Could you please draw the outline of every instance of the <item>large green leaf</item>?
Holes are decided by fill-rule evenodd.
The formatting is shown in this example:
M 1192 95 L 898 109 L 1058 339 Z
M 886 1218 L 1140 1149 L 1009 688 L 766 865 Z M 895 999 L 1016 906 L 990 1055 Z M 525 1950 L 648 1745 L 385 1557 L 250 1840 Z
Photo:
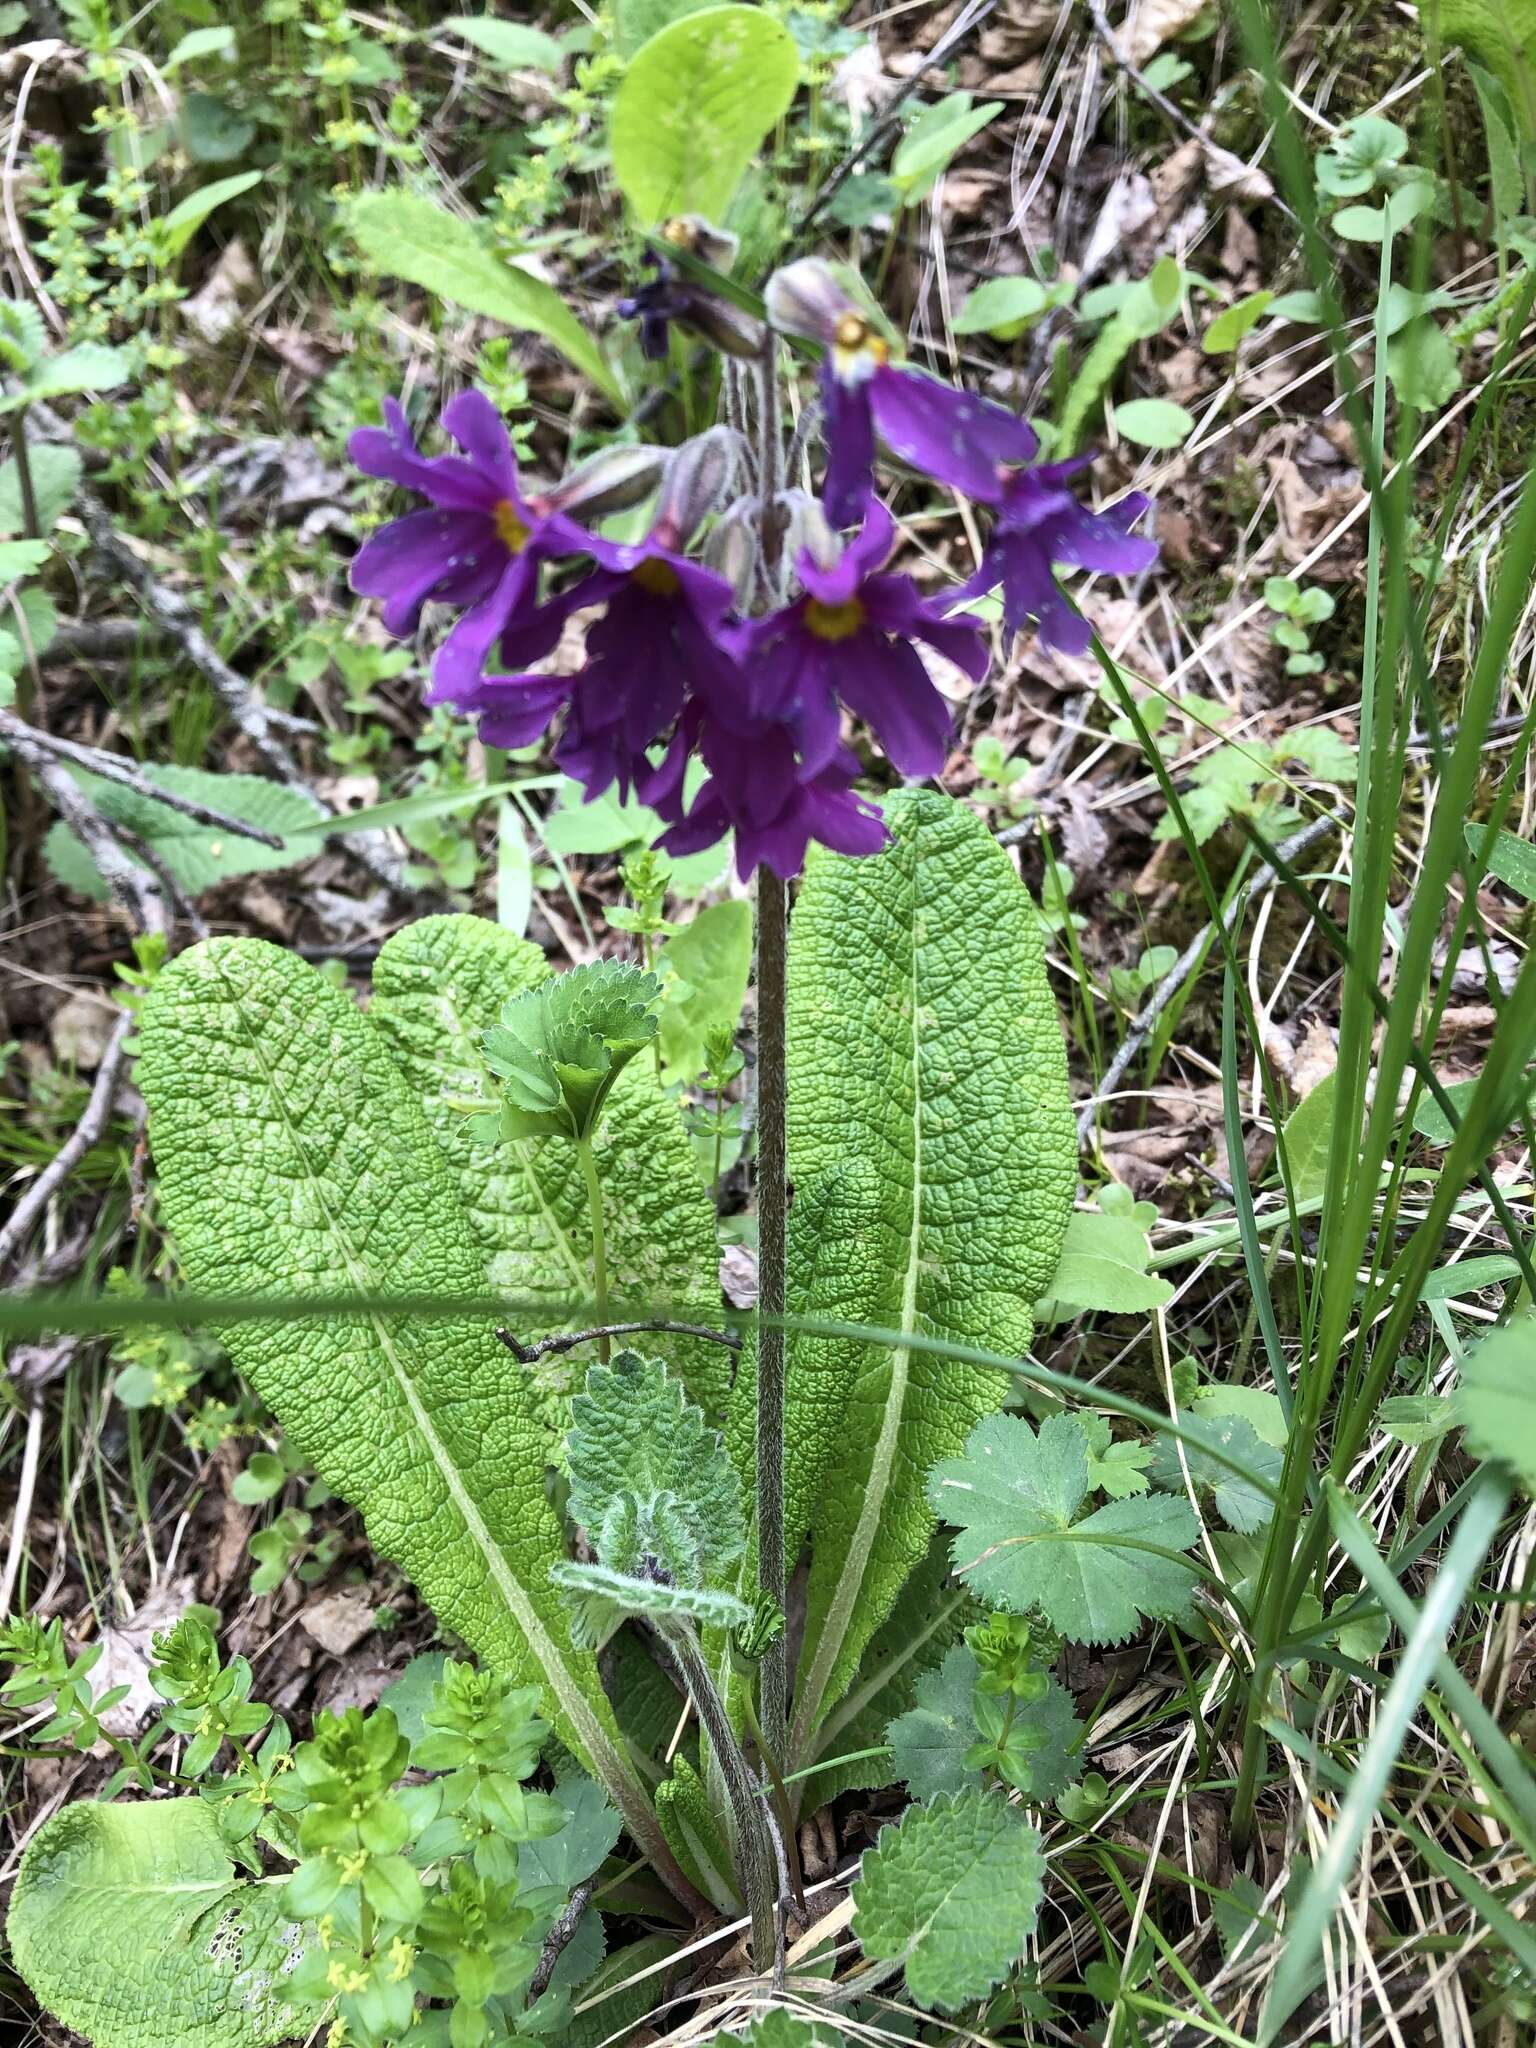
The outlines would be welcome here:
M 617 404 L 623 404 L 623 393 L 595 342 L 553 287 L 531 273 L 504 262 L 483 243 L 471 225 L 424 198 L 402 190 L 365 193 L 349 203 L 346 223 L 366 267 L 375 274 L 404 279 L 454 304 L 489 317 L 511 328 L 543 335 Z
M 856 860 L 829 855 L 813 860 L 792 921 L 789 1036 L 789 1165 L 798 1198 L 851 1160 L 863 1160 L 878 1182 L 879 1220 L 868 1241 L 850 1248 L 874 1293 L 869 1322 L 1022 1356 L 1033 1333 L 1031 1306 L 1050 1281 L 1062 1244 L 1075 1176 L 1075 1150 L 1062 1036 L 1044 966 L 1040 919 L 1005 855 L 975 815 L 941 795 L 904 791 L 886 805 L 894 844 L 880 857 Z M 976 1420 L 1001 1405 L 1007 1377 L 905 1347 L 860 1349 L 837 1452 L 824 1480 L 814 1526 L 805 1638 L 796 1691 L 792 1766 L 813 1754 L 815 1726 L 852 1681 L 864 1648 L 890 1611 L 902 1583 L 926 1552 L 934 1524 L 922 1483 L 937 1459 L 959 1452 Z
M 697 213 L 720 223 L 760 143 L 787 109 L 798 84 L 799 57 L 791 34 L 764 9 L 740 6 L 710 7 L 674 21 L 649 38 L 631 60 L 612 107 L 609 137 L 614 176 L 642 225 L 676 214 Z
M 489 921 L 464 915 L 419 920 L 386 943 L 375 966 L 372 1015 L 424 1110 L 488 1260 L 491 1284 L 521 1298 L 588 1299 L 592 1284 L 587 1195 L 575 1149 L 563 1139 L 539 1138 L 492 1146 L 471 1138 L 465 1114 L 451 1105 L 482 1087 L 479 1035 L 495 1023 L 505 999 L 544 981 L 551 971 L 537 947 Z M 662 1095 L 648 1057 L 627 1067 L 613 1086 L 596 1149 L 603 1196 L 611 1290 L 616 1301 L 646 1303 L 658 1317 L 707 1322 L 719 1301 L 714 1214 L 676 1105 Z M 671 1362 L 709 1416 L 721 1416 L 730 1379 L 730 1352 L 709 1341 L 648 1333 L 644 1347 Z M 530 1370 L 551 1399 L 544 1403 L 552 1428 L 564 1429 L 563 1392 L 585 1366 L 552 1359 Z M 524 1341 L 568 1324 L 555 1314 L 518 1323 Z
M 473 1295 L 486 1287 L 485 1260 L 418 1102 L 379 1034 L 349 998 L 298 958 L 260 941 L 215 939 L 186 951 L 159 977 L 144 1009 L 140 1067 L 163 1208 L 190 1288 L 202 1294 L 292 1297 L 344 1293 Z M 313 1323 L 245 1321 L 225 1333 L 229 1352 L 327 1483 L 362 1510 L 373 1545 L 410 1575 L 445 1625 L 501 1670 L 548 1686 L 561 1733 L 610 1789 L 638 1841 L 666 1856 L 652 1810 L 626 1759 L 591 1656 L 572 1648 L 563 1605 L 548 1576 L 564 1545 L 544 1484 L 550 1443 L 529 1382 L 487 1323 L 465 1318 L 430 1322 L 370 1309 Z
M 83 773 L 77 778 L 102 816 L 135 834 L 188 894 L 195 895 L 227 878 L 290 866 L 314 853 L 316 842 L 313 836 L 279 848 L 201 822 L 105 778 Z M 138 769 L 146 780 L 278 836 L 313 827 L 322 814 L 317 803 L 302 792 L 254 775 L 216 773 L 167 763 Z M 85 847 L 62 820 L 49 830 L 44 852 L 57 881 L 78 892 L 101 901 L 108 890 Z
M 279 1909 L 280 1886 L 238 1880 L 209 1803 L 192 1797 L 140 1803 L 74 1803 L 44 1823 L 23 1857 L 6 1929 L 15 1966 L 42 2006 L 98 2048 L 258 2048 L 296 2036 L 306 2023 L 283 1996 L 283 1984 L 301 1957 L 301 1929 Z

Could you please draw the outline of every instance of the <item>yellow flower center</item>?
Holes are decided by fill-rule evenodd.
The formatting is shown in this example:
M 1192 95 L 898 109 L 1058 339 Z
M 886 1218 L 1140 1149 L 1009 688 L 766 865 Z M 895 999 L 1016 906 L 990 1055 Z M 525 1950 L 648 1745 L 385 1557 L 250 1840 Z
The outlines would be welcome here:
M 839 317 L 834 331 L 832 347 L 834 369 L 846 381 L 860 381 L 889 360 L 889 346 L 863 315 L 850 310 Z
M 668 563 L 655 559 L 645 559 L 631 571 L 631 579 L 648 593 L 662 597 L 671 597 L 676 595 L 680 588 L 680 580 L 676 572 Z
M 828 604 L 813 598 L 806 602 L 803 618 L 806 628 L 815 636 L 828 642 L 839 642 L 847 639 L 859 631 L 865 622 L 865 608 L 856 597 L 839 604 Z
M 509 552 L 514 555 L 521 554 L 530 536 L 529 528 L 510 500 L 502 500 L 493 508 L 492 517 L 498 536 Z

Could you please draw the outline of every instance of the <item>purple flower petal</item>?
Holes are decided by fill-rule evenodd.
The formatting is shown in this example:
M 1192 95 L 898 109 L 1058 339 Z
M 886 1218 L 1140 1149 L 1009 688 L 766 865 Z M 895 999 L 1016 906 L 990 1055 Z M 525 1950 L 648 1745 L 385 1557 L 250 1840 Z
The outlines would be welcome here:
M 889 639 L 875 632 L 863 632 L 847 643 L 847 658 L 839 669 L 837 683 L 843 702 L 875 732 L 888 759 L 903 775 L 925 777 L 939 774 L 945 762 L 952 725 L 951 709 L 935 688 L 916 649 L 909 642 Z
M 528 626 L 531 618 L 515 616 L 532 599 L 537 575 L 537 558 L 526 551 L 509 558 L 494 591 L 464 614 L 439 649 L 433 664 L 432 681 L 423 701 L 429 704 L 470 700 L 480 682 L 487 657 L 511 626 Z
M 423 604 L 430 599 L 470 605 L 489 593 L 500 576 L 503 560 L 494 530 L 480 512 L 447 513 L 426 508 L 406 515 L 377 530 L 364 541 L 349 567 L 349 582 L 358 595 L 384 600 L 382 619 L 387 631 L 400 636 L 415 629 Z
M 516 463 L 507 429 L 491 400 L 479 390 L 469 389 L 457 394 L 445 407 L 441 416 L 442 428 L 457 442 L 496 498 L 521 509 L 523 505 Z
M 990 503 L 1003 495 L 998 466 L 1029 461 L 1039 448 L 1028 422 L 999 405 L 914 372 L 885 365 L 875 370 L 869 381 L 869 399 L 880 436 L 898 457 L 936 480 Z
M 479 711 L 478 735 L 483 744 L 510 749 L 531 745 L 543 735 L 554 716 L 569 698 L 569 679 L 532 675 L 495 675 L 482 678 L 476 694 L 475 708 Z
M 827 451 L 827 464 L 823 487 L 823 502 L 827 517 L 834 526 L 845 527 L 861 521 L 870 492 L 870 480 L 874 457 L 874 434 L 869 381 L 849 384 L 836 377 L 829 358 L 822 369 L 823 434 Z
M 801 551 L 797 565 L 798 576 L 807 591 L 827 605 L 840 605 L 850 600 L 865 578 L 881 567 L 890 555 L 895 536 L 895 520 L 879 499 L 866 495 L 860 532 L 844 545 L 837 562 L 830 568 L 820 566 L 808 548 Z
M 401 407 L 392 399 L 383 400 L 385 427 L 355 429 L 348 443 L 350 457 L 364 473 L 425 496 L 443 511 L 487 511 L 495 504 L 497 494 L 471 463 L 458 456 L 421 457 Z
M 1050 528 L 1050 551 L 1055 562 L 1101 573 L 1132 575 L 1153 567 L 1160 553 L 1156 541 L 1129 533 L 1128 527 L 1150 507 L 1150 501 L 1138 493 L 1101 514 L 1073 502 Z

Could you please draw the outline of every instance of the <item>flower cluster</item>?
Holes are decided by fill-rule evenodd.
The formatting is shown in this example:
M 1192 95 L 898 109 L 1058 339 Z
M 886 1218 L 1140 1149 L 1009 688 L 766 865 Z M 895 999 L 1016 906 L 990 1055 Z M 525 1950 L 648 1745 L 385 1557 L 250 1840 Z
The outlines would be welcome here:
M 731 432 L 717 428 L 674 451 L 616 447 L 542 494 L 525 493 L 505 427 L 487 397 L 467 390 L 445 407 L 441 423 L 461 453 L 423 457 L 398 404 L 385 402 L 385 426 L 356 431 L 350 449 L 358 467 L 427 501 L 369 537 L 352 564 L 353 588 L 381 601 L 384 625 L 398 635 L 414 630 L 429 600 L 460 612 L 434 660 L 428 698 L 476 717 L 485 743 L 511 748 L 535 743 L 563 713 L 554 759 L 594 797 L 612 786 L 653 806 L 669 826 L 662 847 L 685 854 L 734 832 L 739 870 L 797 874 L 812 839 L 851 855 L 877 851 L 887 837 L 877 810 L 854 792 L 861 764 L 844 739 L 845 713 L 862 720 L 902 775 L 932 777 L 943 769 L 952 720 L 916 644 L 921 642 L 978 681 L 988 665 L 982 632 L 954 606 L 1001 585 L 1008 630 L 1036 619 L 1043 644 L 1081 653 L 1090 630 L 1057 585 L 1053 563 L 1128 575 L 1150 566 L 1157 548 L 1129 531 L 1148 503 L 1134 496 L 1104 515 L 1082 506 L 1067 483 L 1084 462 L 1042 464 L 1028 423 L 1001 407 L 893 363 L 889 344 L 822 263 L 806 259 L 776 273 L 766 301 L 773 326 L 820 343 L 825 476 L 819 503 L 797 490 L 729 498 L 744 452 Z M 898 534 L 872 483 L 877 436 L 901 462 L 994 508 L 993 532 L 972 579 L 940 603 L 888 565 Z M 705 332 L 697 286 L 682 287 L 663 266 L 631 306 L 655 354 L 671 318 Z M 591 522 L 655 493 L 655 511 L 644 539 L 620 544 L 594 531 Z M 589 618 L 583 665 L 571 676 L 534 672 L 578 614 Z M 741 549 L 742 535 L 773 534 L 772 547 Z M 751 600 L 767 588 L 774 608 L 754 617 Z M 549 565 L 581 565 L 545 589 Z M 696 791 L 686 771 L 696 757 L 708 773 Z

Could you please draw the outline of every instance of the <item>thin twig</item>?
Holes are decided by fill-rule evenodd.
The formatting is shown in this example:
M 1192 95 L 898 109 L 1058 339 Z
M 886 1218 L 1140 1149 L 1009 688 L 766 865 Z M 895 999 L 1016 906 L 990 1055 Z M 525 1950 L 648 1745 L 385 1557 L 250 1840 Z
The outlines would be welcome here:
M 0 1229 L 0 1266 L 5 1265 L 20 1247 L 53 1194 L 102 1135 L 108 1125 L 133 1021 L 126 1011 L 120 1015 L 104 1053 L 87 1105 L 74 1131 L 46 1167 L 39 1172 Z
M 563 1353 L 589 1342 L 631 1334 L 654 1333 L 683 1335 L 720 1344 L 733 1351 L 741 1349 L 741 1333 L 719 1330 L 703 1325 L 666 1319 L 647 1319 L 612 1323 L 575 1332 L 560 1333 L 528 1344 L 522 1343 L 508 1328 L 497 1329 L 496 1336 L 521 1364 L 530 1364 L 547 1355 Z
M 538 1998 L 547 1989 L 560 1956 L 573 1938 L 589 1906 L 595 1886 L 595 1880 L 588 1879 L 574 1888 L 568 1903 L 545 1938 L 538 1961 L 526 1995 L 529 2001 Z
M 1080 1113 L 1077 1126 L 1078 1143 L 1085 1143 L 1093 1128 L 1098 1106 L 1112 1096 L 1160 1017 L 1214 935 L 1214 924 L 1208 921 L 1194 937 L 1156 987 L 1144 1008 L 1140 1011 L 1097 1088 Z M 1278 848 L 1279 858 L 1288 863 L 1340 822 L 1328 813 L 1312 820 Z M 1222 916 L 1223 928 L 1230 932 L 1251 892 L 1275 880 L 1277 869 L 1267 862 L 1256 871 L 1246 889 L 1236 893 Z
M 107 823 L 66 771 L 18 720 L 6 732 L 6 742 L 28 769 L 83 844 L 112 893 L 139 929 L 168 934 L 172 923 L 164 889 L 154 873 L 129 854 L 118 831 Z
M 885 138 L 898 126 L 902 107 L 930 71 L 946 62 L 961 42 L 994 11 L 998 0 L 971 0 L 939 40 L 902 84 L 878 119 L 823 186 L 790 230 L 790 241 L 798 241 L 815 222 L 839 190 Z
M 222 811 L 154 783 L 119 756 L 91 746 L 50 735 L 28 725 L 8 711 L 0 710 L 0 740 L 11 744 L 18 736 L 56 757 L 69 762 L 208 827 L 253 840 L 280 851 L 286 845 L 282 838 Z
M 97 551 L 102 554 L 138 594 L 152 618 L 214 690 L 234 723 L 281 783 L 320 801 L 299 767 L 284 737 L 315 731 L 310 723 L 265 706 L 245 678 L 227 663 L 202 630 L 185 600 L 164 586 L 124 540 L 105 502 L 87 486 L 79 487 L 73 503 Z M 343 834 L 340 842 L 378 880 L 397 892 L 403 887 L 403 862 L 380 831 Z M 68 423 L 40 403 L 31 410 L 44 439 L 69 440 Z

